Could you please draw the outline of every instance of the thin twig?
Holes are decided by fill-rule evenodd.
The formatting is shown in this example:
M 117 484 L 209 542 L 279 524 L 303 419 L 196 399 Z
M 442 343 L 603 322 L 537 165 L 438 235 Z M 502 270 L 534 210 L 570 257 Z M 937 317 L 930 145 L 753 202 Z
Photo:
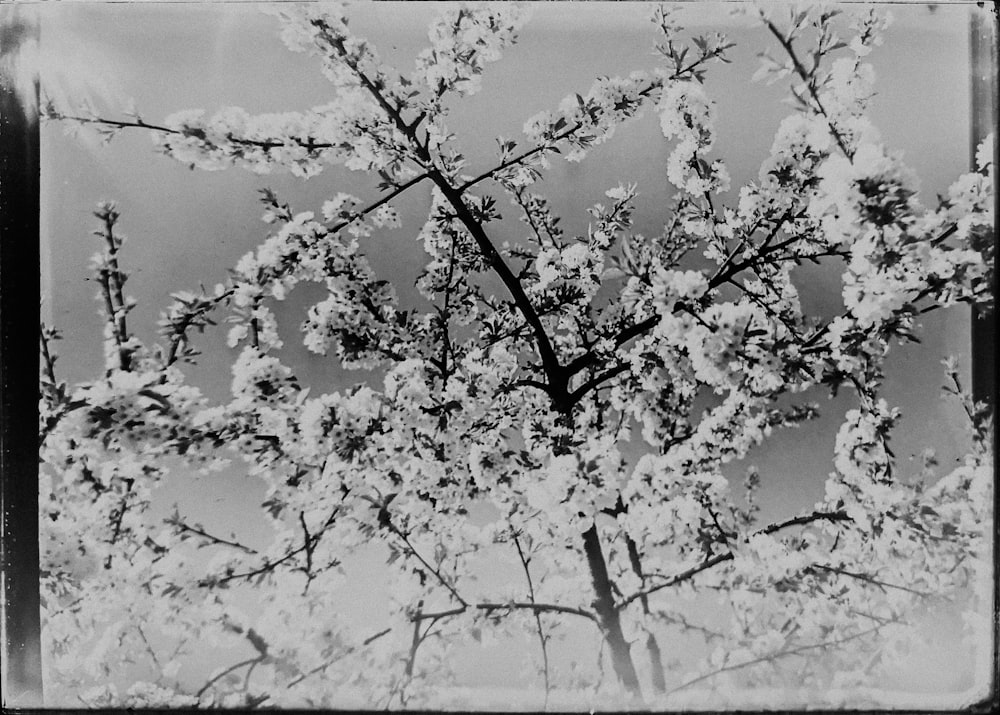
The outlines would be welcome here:
M 731 551 L 707 559 L 699 564 L 669 578 L 656 585 L 636 592 L 621 601 L 616 607 L 621 610 L 636 600 L 687 580 L 700 573 L 719 564 L 733 560 L 734 556 Z M 792 518 L 785 521 L 772 524 L 753 533 L 767 535 L 789 527 L 803 525 L 818 521 L 827 521 L 834 522 L 851 520 L 845 512 L 816 512 Z
M 302 673 L 288 683 L 287 688 L 294 687 L 310 676 L 320 672 L 324 670 L 345 657 L 352 654 L 357 650 L 357 646 L 352 646 L 339 653 L 336 657 L 321 664 L 304 673 Z M 391 632 L 393 628 L 389 627 L 366 638 L 362 643 L 362 647 L 367 646 Z
M 543 709 L 547 707 L 550 690 L 549 660 L 547 646 L 547 637 L 544 632 L 539 610 L 533 612 L 543 660 L 543 671 L 545 691 L 545 697 Z M 512 537 L 528 584 L 530 603 L 536 603 L 535 592 L 529 566 L 530 558 L 524 553 L 517 535 L 512 529 Z
M 832 647 L 847 642 L 854 640 L 878 631 L 886 626 L 880 624 L 864 631 L 843 638 L 800 646 L 738 663 L 726 666 L 687 681 L 665 693 L 669 695 L 723 673 L 748 667 L 759 663 L 766 662 L 812 650 Z
M 230 666 L 209 679 L 195 694 L 196 699 L 200 699 L 203 694 L 213 685 L 221 679 L 242 667 L 256 664 L 262 661 L 265 656 L 261 655 L 241 661 Z
M 132 121 L 115 120 L 93 117 L 84 117 L 57 113 L 52 115 L 52 119 L 72 121 L 85 124 L 96 124 L 120 128 L 139 128 L 164 133 L 196 138 L 205 141 L 192 132 L 149 123 L 142 120 Z M 311 137 L 304 140 L 295 137 L 293 142 L 281 141 L 256 140 L 228 135 L 227 141 L 240 145 L 257 147 L 267 150 L 288 145 L 290 143 L 303 147 L 310 151 L 327 149 L 339 146 L 338 144 L 313 141 Z
M 772 21 L 764 18 L 764 23 L 770 31 L 777 39 L 793 63 L 795 69 L 800 78 L 804 83 L 811 97 L 815 103 L 815 108 L 821 116 L 823 116 L 838 146 L 848 159 L 853 158 L 853 153 L 848 147 L 843 137 L 833 123 L 819 97 L 815 84 L 815 78 L 802 64 L 795 51 L 792 41 L 784 35 Z
M 467 607 L 469 604 L 458 592 L 454 586 L 441 574 L 439 570 L 430 564 L 415 548 L 409 540 L 407 535 L 394 524 L 392 523 L 390 518 L 386 517 L 384 523 L 391 531 L 402 540 L 409 550 L 424 566 L 451 594 L 463 607 Z
M 929 593 L 901 585 L 887 582 L 878 579 L 868 574 L 853 572 L 839 568 L 821 564 L 815 564 L 809 567 L 849 577 L 878 586 L 881 590 L 890 589 L 895 589 L 910 593 L 924 598 L 932 596 Z
M 206 531 L 199 527 L 192 526 L 180 520 L 179 515 L 175 518 L 171 518 L 167 520 L 168 524 L 174 526 L 184 532 L 192 533 L 208 540 L 211 544 L 232 547 L 243 551 L 249 554 L 256 554 L 260 552 L 241 543 L 216 536 Z
M 550 151 L 555 144 L 571 136 L 584 125 L 577 123 L 560 134 L 553 137 L 551 141 L 545 144 L 539 145 L 516 156 L 498 165 L 461 185 L 458 190 L 463 193 L 477 184 L 512 166 L 519 164 L 541 152 Z
M 571 136 L 585 126 L 580 123 L 576 123 L 544 144 L 537 146 L 503 162 L 461 185 L 458 189 L 463 192 L 477 184 L 512 166 L 519 164 L 541 152 L 550 151 L 555 145 Z M 700 65 L 719 55 L 718 52 L 702 56 L 685 67 L 678 67 L 673 74 L 660 80 L 653 81 L 646 87 L 638 92 L 639 96 L 647 97 L 654 91 L 662 87 L 664 83 L 679 79 L 689 74 Z

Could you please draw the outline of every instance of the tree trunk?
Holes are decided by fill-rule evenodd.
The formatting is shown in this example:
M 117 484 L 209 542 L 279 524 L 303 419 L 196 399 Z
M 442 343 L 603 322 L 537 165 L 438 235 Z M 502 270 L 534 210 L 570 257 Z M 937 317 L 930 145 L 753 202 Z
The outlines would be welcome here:
M 585 550 L 595 592 L 594 606 L 601 624 L 611 653 L 614 669 L 620 681 L 633 696 L 641 699 L 641 692 L 633 661 L 631 657 L 629 644 L 625 641 L 622 631 L 618 612 L 615 608 L 611 585 L 596 526 L 592 525 L 583 535 Z
M 666 692 L 665 677 L 661 654 L 655 635 L 649 630 L 647 637 L 646 647 L 649 655 L 652 671 L 652 683 L 655 691 L 662 694 Z M 625 538 L 630 562 L 634 571 L 644 586 L 644 577 L 639 553 L 636 543 L 627 535 Z M 647 595 L 643 595 L 640 600 L 642 605 L 644 615 L 648 620 L 650 616 L 650 609 Z

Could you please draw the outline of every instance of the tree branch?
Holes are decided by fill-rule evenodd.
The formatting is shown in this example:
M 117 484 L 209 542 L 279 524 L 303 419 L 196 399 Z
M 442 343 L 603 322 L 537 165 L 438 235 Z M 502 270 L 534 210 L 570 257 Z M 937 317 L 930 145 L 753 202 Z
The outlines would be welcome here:
M 115 317 L 118 326 L 118 330 L 123 340 L 127 339 L 127 333 L 125 309 L 125 300 L 123 294 L 124 277 L 121 272 L 118 260 L 118 255 L 120 246 L 114 235 L 114 227 L 120 214 L 109 204 L 103 206 L 95 215 L 104 222 L 102 234 L 108 246 L 107 252 L 109 271 L 109 284 L 115 300 L 118 313 Z
M 304 545 L 290 551 L 275 561 L 266 561 L 259 567 L 246 572 L 228 574 L 218 578 L 206 578 L 199 581 L 198 586 L 209 587 L 226 584 L 231 581 L 239 579 L 245 580 L 274 571 L 276 567 L 292 559 L 307 549 Z M 331 525 L 339 511 L 341 505 L 337 505 L 333 510 L 319 531 L 314 535 L 310 548 L 313 548 L 325 532 L 325 529 Z
M 454 586 L 442 575 L 440 571 L 429 563 L 415 548 L 409 540 L 407 535 L 394 524 L 387 515 L 382 522 L 390 531 L 401 539 L 407 547 L 412 555 L 416 557 L 430 573 L 434 575 L 437 579 L 463 607 L 467 607 L 469 604 L 458 592 Z
M 304 515 L 304 511 L 299 511 L 299 520 L 303 533 L 304 547 L 303 545 L 306 561 L 304 569 L 307 578 L 307 582 L 305 588 L 307 590 L 314 576 L 312 571 L 313 563 L 313 552 L 316 544 L 313 537 L 310 533 Z M 314 538 L 318 541 L 319 535 Z
M 163 133 L 189 137 L 200 138 L 190 132 L 171 128 L 161 125 L 151 124 L 141 120 L 130 121 L 116 120 L 94 117 L 83 117 L 56 112 L 49 115 L 50 119 L 71 121 L 83 124 L 95 124 L 112 127 L 123 128 L 139 128 Z M 266 150 L 288 145 L 287 141 L 254 140 L 228 134 L 227 141 L 240 145 L 261 148 Z M 311 138 L 305 141 L 295 137 L 295 144 L 308 150 L 320 150 L 338 147 L 335 143 L 315 142 Z
M 198 700 L 214 684 L 226 676 L 245 666 L 253 666 L 263 661 L 265 657 L 264 655 L 259 655 L 252 658 L 247 659 L 234 664 L 223 670 L 211 678 L 196 692 L 195 696 Z
M 593 377 L 584 383 L 570 394 L 569 399 L 571 403 L 575 404 L 580 400 L 589 392 L 604 383 L 629 370 L 631 366 L 629 362 L 622 362 L 607 370 Z
M 54 386 L 56 383 L 55 361 L 49 351 L 49 342 L 45 335 L 45 323 L 38 323 L 38 341 L 42 351 L 42 366 L 45 370 L 45 375 Z
M 803 65 L 795 52 L 793 44 L 771 20 L 763 19 L 764 23 L 769 30 L 776 38 L 790 58 L 797 73 L 805 85 L 815 104 L 815 108 L 826 121 L 831 133 L 840 149 L 848 159 L 853 158 L 853 154 L 848 147 L 843 137 L 832 122 L 819 97 L 815 84 L 815 78 Z
M 519 164 L 541 152 L 550 151 L 555 144 L 569 137 L 582 128 L 582 124 L 576 123 L 557 136 L 549 143 L 537 146 L 518 155 L 486 171 L 458 187 L 459 192 L 463 193 L 479 183 L 512 166 Z
M 726 672 L 740 669 L 764 662 L 766 662 L 812 650 L 833 647 L 865 636 L 878 631 L 883 628 L 885 624 L 880 624 L 871 628 L 852 635 L 833 640 L 799 646 L 720 668 L 687 681 L 669 691 L 667 695 L 671 694 Z
M 544 633 L 539 610 L 534 610 L 534 617 L 543 660 L 543 672 L 545 691 L 545 701 L 547 706 L 550 689 L 549 660 L 547 646 L 547 637 Z M 528 584 L 530 603 L 536 603 L 535 592 L 529 566 L 530 558 L 524 553 L 517 535 L 512 528 L 512 537 Z
M 533 330 L 541 359 L 554 393 L 562 397 L 565 392 L 566 379 L 550 341 L 539 318 L 522 286 L 464 202 L 463 197 L 464 189 L 455 187 L 434 164 L 428 149 L 417 140 L 414 129 L 403 118 L 399 110 L 388 103 L 381 91 L 349 56 L 342 40 L 324 32 L 325 37 L 402 134 L 407 137 L 421 164 L 426 167 L 429 175 L 455 210 L 457 216 L 475 240 L 481 252 L 510 293 L 515 303 Z
M 413 629 L 410 647 L 405 666 L 404 674 L 407 679 L 411 679 L 415 665 L 415 662 L 418 649 L 422 641 L 420 630 L 421 619 L 413 619 Z M 423 601 L 421 600 L 418 606 L 417 615 L 421 612 Z M 403 697 L 401 692 L 401 699 Z
M 698 574 L 719 564 L 733 560 L 732 551 L 710 557 L 699 564 L 671 577 L 656 585 L 636 592 L 622 600 L 615 608 L 621 610 L 636 600 L 687 580 Z M 755 535 L 764 534 L 771 534 L 789 527 L 803 525 L 818 521 L 826 521 L 835 522 L 852 520 L 843 511 L 835 512 L 815 512 L 772 524 L 754 532 Z
M 464 613 L 471 608 L 489 612 L 501 610 L 529 610 L 541 613 L 559 613 L 579 616 L 599 624 L 597 617 L 591 612 L 581 608 L 545 603 L 509 601 L 510 602 L 485 602 L 468 604 L 436 612 L 423 612 L 413 617 L 420 620 L 437 619 Z
M 929 598 L 932 594 L 905 586 L 891 583 L 880 580 L 868 574 L 853 572 L 839 568 L 821 564 L 814 564 L 806 570 L 816 569 L 845 576 L 873 584 L 883 590 L 888 589 L 895 589 L 914 594 L 923 598 Z
M 537 146 L 503 162 L 461 185 L 458 189 L 463 193 L 468 189 L 477 184 L 512 166 L 519 164 L 541 152 L 550 151 L 557 144 L 573 135 L 583 127 L 581 123 L 576 123 L 570 127 L 554 137 L 545 144 Z M 689 74 L 700 65 L 712 58 L 720 55 L 719 51 L 701 57 L 684 67 L 679 67 L 669 76 L 663 79 L 651 82 L 651 84 L 639 92 L 640 96 L 646 97 L 655 90 L 662 87 L 664 83 L 680 79 Z
M 435 169 L 432 173 L 432 178 L 454 209 L 457 217 L 462 223 L 476 242 L 482 254 L 487 260 L 510 294 L 515 304 L 532 330 L 542 364 L 549 382 L 552 398 L 558 402 L 565 401 L 567 379 L 539 316 L 518 279 L 504 260 L 489 238 L 482 226 L 475 218 L 464 202 L 461 191 L 452 186 L 445 176 Z
M 659 693 L 663 693 L 666 688 L 664 670 L 661 653 L 658 642 L 652 630 L 647 628 L 646 648 L 650 658 L 651 671 L 654 689 Z M 644 586 L 646 578 L 642 568 L 641 560 L 637 545 L 630 535 L 626 534 L 625 538 L 629 561 L 633 571 L 640 580 L 640 585 Z M 644 615 L 648 617 L 651 613 L 648 602 L 648 596 L 642 596 L 641 601 Z
M 166 519 L 166 523 L 179 529 L 183 532 L 192 533 L 209 541 L 211 545 L 218 545 L 231 547 L 245 552 L 249 554 L 258 554 L 256 550 L 241 543 L 225 539 L 214 535 L 196 526 L 192 526 L 181 520 L 179 514 Z
M 333 226 L 329 231 L 336 232 L 346 227 L 355 221 L 371 213 L 400 195 L 413 186 L 430 177 L 429 172 L 424 172 L 399 185 L 392 191 L 379 199 L 359 212 L 354 213 L 351 217 Z
M 294 687 L 309 677 L 322 671 L 347 656 L 353 653 L 357 650 L 357 646 L 350 646 L 333 658 L 310 670 L 297 676 L 288 683 L 287 688 Z M 362 647 L 365 647 L 391 632 L 393 628 L 389 627 L 366 638 L 362 643 Z

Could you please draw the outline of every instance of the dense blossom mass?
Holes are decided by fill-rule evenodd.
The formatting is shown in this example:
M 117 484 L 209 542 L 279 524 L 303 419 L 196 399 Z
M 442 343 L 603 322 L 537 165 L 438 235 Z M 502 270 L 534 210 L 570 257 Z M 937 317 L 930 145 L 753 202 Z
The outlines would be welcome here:
M 500 139 L 496 165 L 480 174 L 456 148 L 447 120 L 454 101 L 484 89 L 483 70 L 513 44 L 528 15 L 519 5 L 446 6 L 408 75 L 383 64 L 373 45 L 351 32 L 345 9 L 326 5 L 277 9 L 287 47 L 317 56 L 335 99 L 307 111 L 252 116 L 240 108 L 179 112 L 154 125 L 137 116 L 121 122 L 50 107 L 50 116 L 114 131 L 148 129 L 161 152 L 192 167 L 315 176 L 331 165 L 380 176 L 382 194 L 368 200 L 336 190 L 315 210 L 299 212 L 265 191 L 267 237 L 213 290 L 177 293 L 160 320 L 161 342 L 147 345 L 130 332 L 119 209 L 107 203 L 97 210 L 102 248 L 91 262 L 106 322 L 104 375 L 74 387 L 58 380 L 53 327 L 42 326 L 41 493 L 46 688 L 53 702 L 106 706 L 445 706 L 464 703 L 452 680 L 460 646 L 487 640 L 516 648 L 541 699 L 575 707 L 597 692 L 611 701 L 670 705 L 673 692 L 693 688 L 807 686 L 818 704 L 827 692 L 877 685 L 887 661 L 917 635 L 913 620 L 946 601 L 963 609 L 974 635 L 990 558 L 991 453 L 987 412 L 967 396 L 954 363 L 946 366 L 950 386 L 967 411 L 974 448 L 955 469 L 940 474 L 931 455 L 918 475 L 897 464 L 887 444 L 900 414 L 880 393 L 889 346 L 914 338 L 921 313 L 961 303 L 991 309 L 994 149 L 984 143 L 975 167 L 931 207 L 921 204 L 915 177 L 866 117 L 875 76 L 865 57 L 881 43 L 887 19 L 868 11 L 846 19 L 833 10 L 764 9 L 752 18 L 776 41 L 758 78 L 789 81 L 796 108 L 780 125 L 757 179 L 734 191 L 715 139 L 716 107 L 702 80 L 732 47 L 722 35 L 687 38 L 671 11 L 657 8 L 650 33 L 657 64 L 624 77 L 606 77 L 524 123 L 522 139 Z M 554 160 L 580 161 L 643 113 L 656 113 L 670 152 L 663 176 L 676 189 L 657 236 L 640 236 L 632 225 L 637 186 L 611 186 L 582 236 L 567 235 L 538 184 Z M 854 402 L 836 436 L 831 471 L 814 510 L 771 523 L 759 521 L 753 469 L 742 493 L 722 472 L 774 433 L 816 415 L 802 394 L 818 385 L 851 392 Z M 155 488 L 178 470 L 216 471 L 240 458 L 268 490 L 256 519 L 274 532 L 267 547 L 253 546 L 177 515 L 157 524 L 147 514 Z M 416 284 L 423 303 L 407 305 L 367 259 L 367 238 L 401 222 L 393 201 L 418 184 L 433 186 L 425 223 L 412 229 L 428 257 Z M 305 281 L 325 291 L 300 325 L 305 346 L 358 373 L 356 386 L 335 393 L 304 389 L 283 356 L 273 307 Z M 387 561 L 387 611 L 375 627 L 342 616 L 347 558 L 375 545 Z M 196 334 L 225 320 L 232 354 L 231 399 L 215 404 L 187 379 L 181 365 L 197 357 Z M 793 269 L 807 260 L 842 274 L 843 310 L 830 320 L 804 314 Z M 576 628 L 589 629 L 600 638 L 592 672 L 558 658 L 558 641 Z M 705 656 L 677 661 L 675 639 L 688 630 L 701 634 Z M 494 227 L 514 212 L 521 221 L 520 241 L 497 243 Z M 501 586 L 481 577 L 484 565 L 504 562 L 517 574 Z M 209 678 L 196 675 L 207 648 L 223 660 Z

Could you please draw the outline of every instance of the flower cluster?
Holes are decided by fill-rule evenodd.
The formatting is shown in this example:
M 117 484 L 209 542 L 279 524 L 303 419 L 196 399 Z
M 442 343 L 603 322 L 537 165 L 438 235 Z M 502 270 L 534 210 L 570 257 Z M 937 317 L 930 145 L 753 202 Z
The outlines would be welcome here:
M 679 81 L 668 85 L 662 92 L 658 108 L 663 135 L 668 139 L 677 138 L 678 142 L 668 158 L 667 177 L 674 186 L 688 193 L 695 195 L 727 191 L 729 187 L 729 176 L 722 162 L 717 160 L 710 164 L 701 157 L 712 149 L 714 138 L 714 108 L 700 83 L 689 81 Z
M 524 132 L 530 142 L 540 147 L 554 147 L 565 139 L 573 149 L 565 157 L 571 161 L 581 161 L 590 147 L 603 143 L 612 137 L 617 126 L 626 120 L 638 117 L 647 101 L 659 94 L 661 82 L 658 78 L 644 72 L 635 72 L 626 77 L 603 78 L 596 81 L 585 95 L 576 94 L 567 96 L 560 104 L 557 112 L 544 111 L 528 119 L 524 125 Z
M 500 59 L 501 51 L 515 41 L 517 32 L 527 20 L 526 11 L 516 6 L 486 4 L 473 7 L 460 6 L 447 10 L 431 24 L 427 34 L 432 45 L 417 56 L 415 74 L 432 98 L 425 106 L 434 107 L 448 91 L 461 96 L 477 93 L 481 86 L 481 76 L 486 64 Z

